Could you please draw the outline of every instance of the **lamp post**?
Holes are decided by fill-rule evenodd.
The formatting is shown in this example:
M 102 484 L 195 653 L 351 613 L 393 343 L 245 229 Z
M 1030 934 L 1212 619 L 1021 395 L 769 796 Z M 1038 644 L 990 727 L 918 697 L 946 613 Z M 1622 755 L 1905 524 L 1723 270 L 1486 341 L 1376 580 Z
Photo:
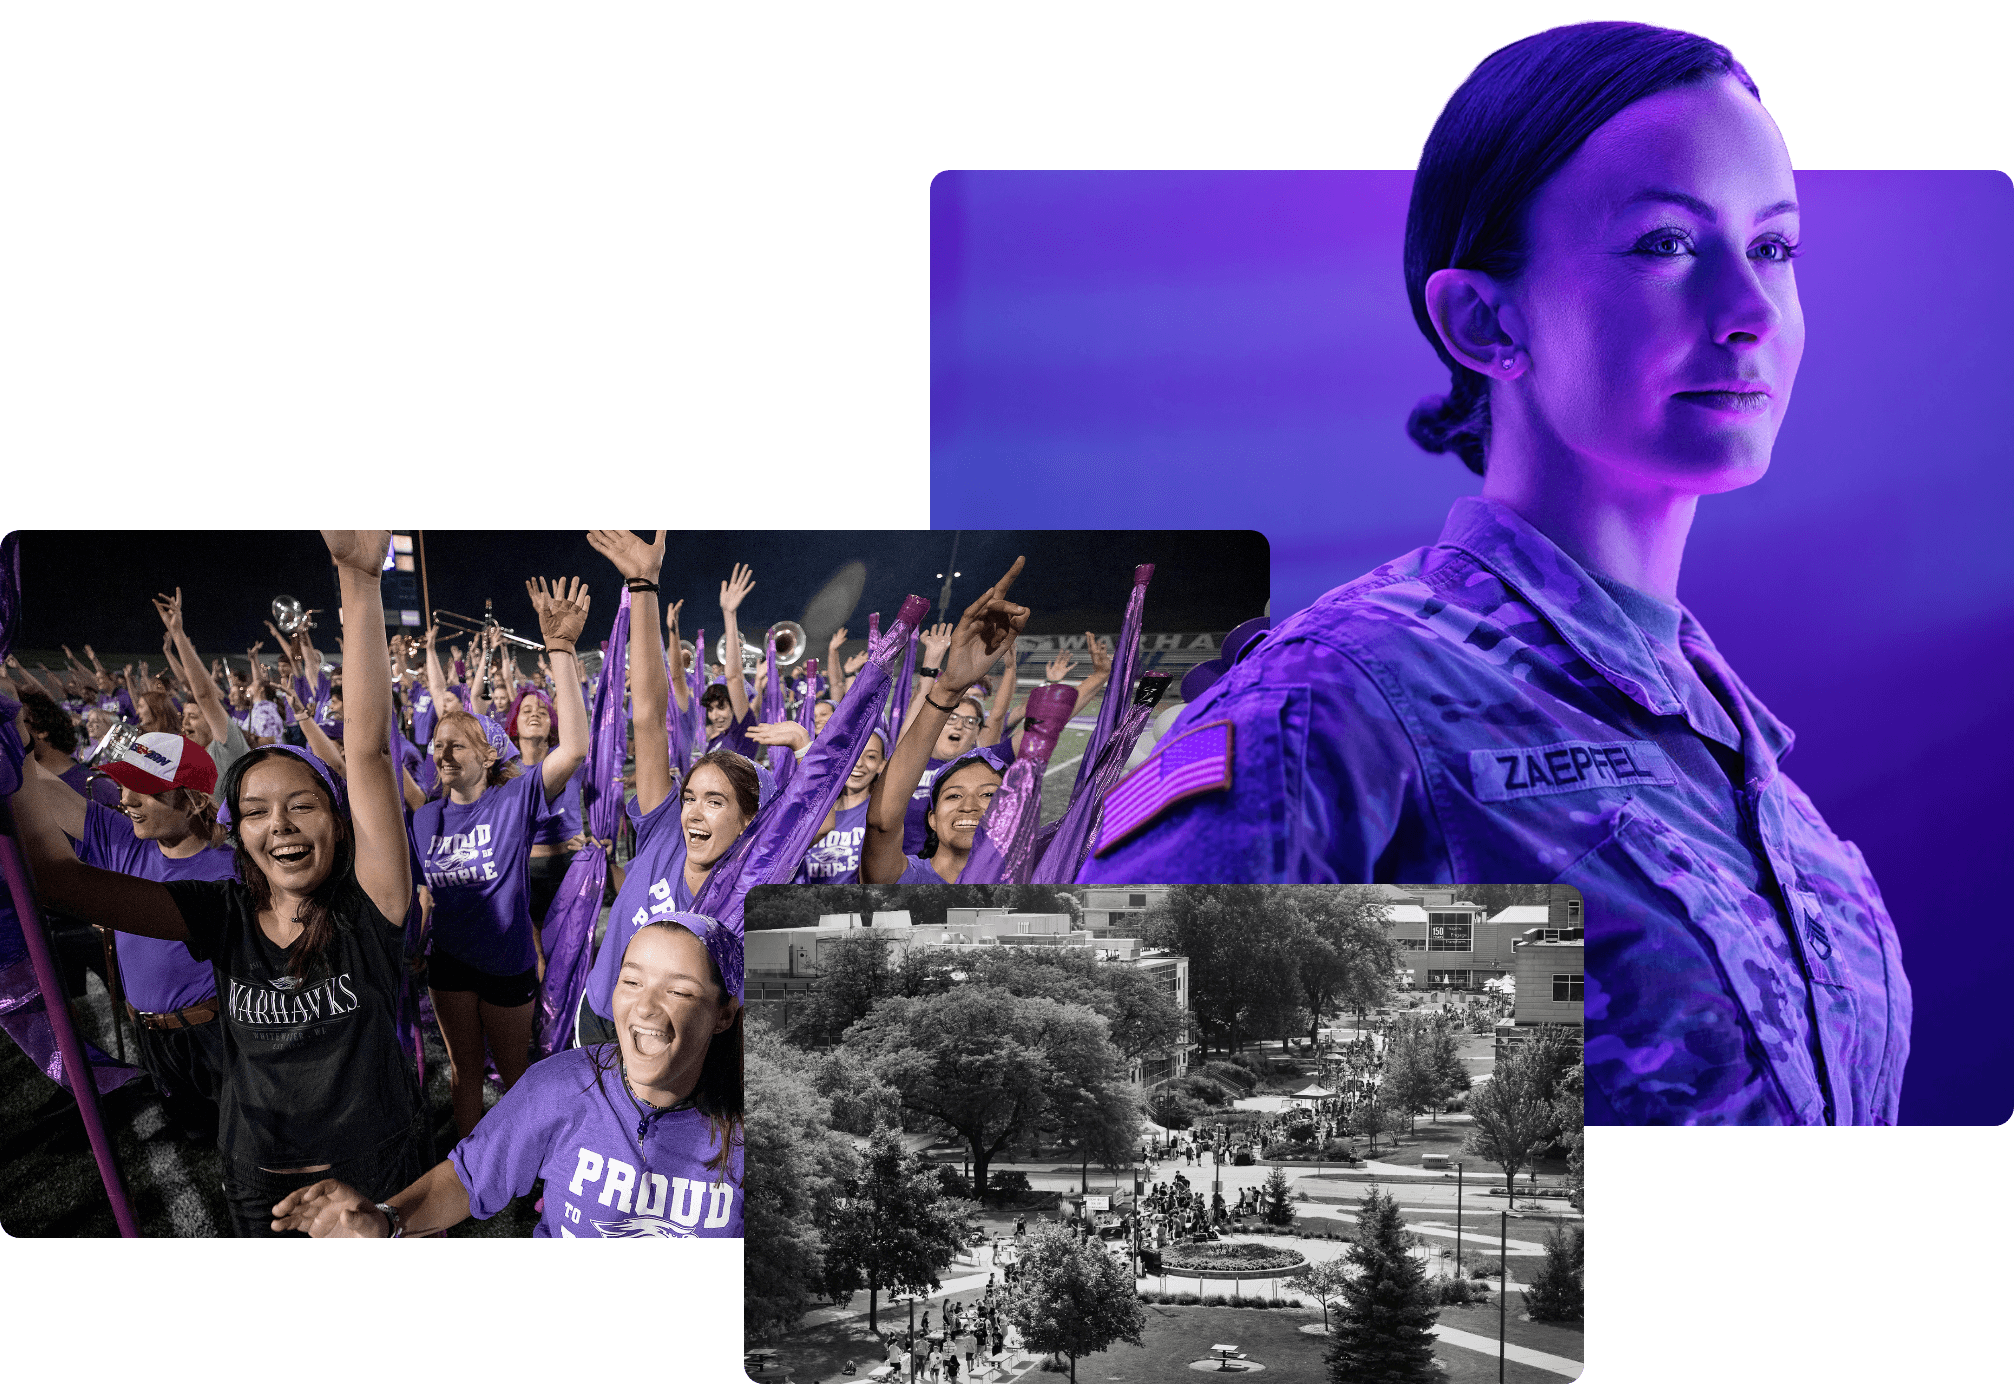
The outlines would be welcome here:
M 1500 1212 L 1500 1281 L 1499 1296 L 1500 1320 L 1499 1343 L 1499 1384 L 1503 1384 L 1505 1371 L 1505 1321 L 1507 1290 L 1507 1209 Z
M 1457 1162 L 1456 1167 L 1458 1177 L 1457 1226 L 1457 1237 L 1455 1249 L 1456 1277 L 1461 1278 L 1462 1234 L 1463 1163 Z

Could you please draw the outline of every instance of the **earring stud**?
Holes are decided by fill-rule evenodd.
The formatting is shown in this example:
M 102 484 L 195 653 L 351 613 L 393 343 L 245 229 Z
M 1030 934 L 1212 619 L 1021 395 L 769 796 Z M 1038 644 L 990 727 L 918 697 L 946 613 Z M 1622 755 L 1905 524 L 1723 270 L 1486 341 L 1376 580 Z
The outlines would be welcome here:
M 1502 368 L 1508 370 L 1514 368 L 1515 356 L 1508 356 L 1502 359 L 1501 364 Z

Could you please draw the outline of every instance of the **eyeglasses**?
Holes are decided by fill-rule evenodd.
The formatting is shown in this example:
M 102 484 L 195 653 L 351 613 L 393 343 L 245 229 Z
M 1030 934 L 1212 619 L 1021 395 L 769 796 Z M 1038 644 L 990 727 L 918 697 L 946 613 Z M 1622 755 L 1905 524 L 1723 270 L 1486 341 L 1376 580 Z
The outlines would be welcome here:
M 962 726 L 973 729 L 977 729 L 983 725 L 983 720 L 979 717 L 955 714 L 947 718 L 947 725 L 952 726 Z

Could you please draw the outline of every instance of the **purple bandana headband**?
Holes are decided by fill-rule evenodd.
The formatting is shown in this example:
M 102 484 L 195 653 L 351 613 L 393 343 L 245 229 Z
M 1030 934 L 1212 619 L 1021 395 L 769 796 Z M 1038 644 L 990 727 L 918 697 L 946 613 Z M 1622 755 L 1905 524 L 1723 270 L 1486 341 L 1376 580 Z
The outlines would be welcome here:
M 477 713 L 470 713 L 481 727 L 486 741 L 495 752 L 499 763 L 504 763 L 521 756 L 517 746 L 510 740 L 503 725 L 488 715 Z
M 278 744 L 253 752 L 262 754 L 267 750 L 275 750 L 295 756 L 307 763 L 322 781 L 339 813 L 347 817 L 349 811 L 346 794 L 340 781 L 321 758 L 305 748 L 284 744 Z M 233 820 L 229 795 L 221 795 L 217 807 L 217 822 L 228 829 Z M 241 772 L 233 787 L 241 789 L 243 776 Z
M 690 912 L 675 912 L 664 917 L 651 919 L 652 923 L 669 922 L 685 928 L 700 938 L 721 975 L 724 987 L 736 1000 L 742 999 L 744 984 L 744 943 L 741 934 L 706 915 Z

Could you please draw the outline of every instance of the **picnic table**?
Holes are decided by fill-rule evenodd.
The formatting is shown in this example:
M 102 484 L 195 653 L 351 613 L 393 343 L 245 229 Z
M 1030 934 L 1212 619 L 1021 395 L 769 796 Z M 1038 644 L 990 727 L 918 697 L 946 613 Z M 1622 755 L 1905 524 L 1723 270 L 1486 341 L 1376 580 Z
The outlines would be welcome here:
M 744 1355 L 745 1368 L 752 1372 L 761 1373 L 776 1361 L 778 1353 L 772 1349 L 760 1348 L 746 1351 Z
M 1235 1345 L 1217 1344 L 1212 1347 L 1212 1353 L 1218 1356 L 1220 1360 L 1219 1372 L 1231 1371 L 1233 1359 L 1245 1359 L 1243 1355 Z

